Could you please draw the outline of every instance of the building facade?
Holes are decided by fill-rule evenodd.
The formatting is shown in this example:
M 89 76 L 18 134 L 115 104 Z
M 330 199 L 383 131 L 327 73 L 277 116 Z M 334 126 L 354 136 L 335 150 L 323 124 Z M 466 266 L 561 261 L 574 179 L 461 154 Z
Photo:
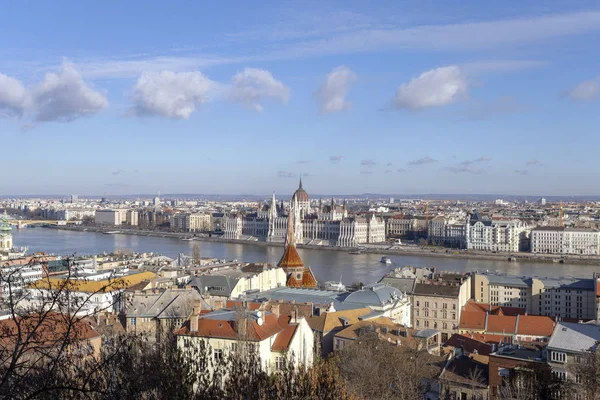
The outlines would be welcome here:
M 548 227 L 537 227 L 531 231 L 531 253 L 538 253 L 574 255 L 600 255 L 600 231 L 592 229 L 580 228 Z
M 415 329 L 432 329 L 439 330 L 442 334 L 442 341 L 444 342 L 453 334 L 458 332 L 461 310 L 463 305 L 469 300 L 471 293 L 471 281 L 468 276 L 456 274 L 440 274 L 416 284 L 412 295 L 413 311 L 412 309 L 413 325 Z
M 472 296 L 476 301 L 497 306 L 520 308 L 524 309 L 528 314 L 550 316 L 588 320 L 596 319 L 598 314 L 597 277 L 588 278 L 554 277 L 547 278 L 533 277 L 520 277 L 489 273 L 477 273 L 472 276 Z

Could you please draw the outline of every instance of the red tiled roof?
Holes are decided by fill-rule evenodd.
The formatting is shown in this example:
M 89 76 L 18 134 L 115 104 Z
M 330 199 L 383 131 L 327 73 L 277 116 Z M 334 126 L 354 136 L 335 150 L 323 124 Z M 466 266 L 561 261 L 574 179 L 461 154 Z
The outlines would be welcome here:
M 287 351 L 298 326 L 297 324 L 291 325 L 289 324 L 290 318 L 289 316 L 280 316 L 279 321 L 280 325 L 284 327 L 283 331 L 279 332 L 272 345 L 271 348 L 274 351 Z
M 454 334 L 443 344 L 446 346 L 450 346 L 458 348 L 462 348 L 465 352 L 470 353 L 475 353 L 482 355 L 488 355 L 494 350 L 491 344 L 470 337 L 469 335 Z
M 469 311 L 462 311 L 460 319 L 460 329 L 481 330 L 485 329 L 485 324 L 486 316 L 485 312 Z
M 494 306 L 484 303 L 479 303 L 471 299 L 463 306 L 463 310 L 466 311 L 487 312 L 493 315 L 508 315 L 513 316 L 520 315 L 524 315 L 527 311 L 523 308 L 516 307 Z
M 286 286 L 291 287 L 313 288 L 317 288 L 318 284 L 310 268 L 305 267 L 302 272 L 302 280 L 297 279 L 294 273 L 290 274 L 286 282 Z
M 240 337 L 235 327 L 236 321 L 217 320 L 206 318 L 198 318 L 198 330 L 194 332 L 190 331 L 189 319 L 181 329 L 174 331 L 175 334 L 229 339 L 235 339 Z M 246 330 L 246 340 L 261 341 L 278 333 L 284 329 L 279 323 L 277 317 L 273 314 L 269 314 L 263 317 L 263 324 L 259 325 L 256 320 L 247 321 Z
M 500 334 L 501 333 L 511 334 L 515 332 L 516 328 L 516 318 L 511 316 L 499 315 L 488 315 L 486 332 L 496 333 Z
M 550 337 L 554 331 L 555 321 L 551 317 L 545 316 L 534 316 L 522 315 L 518 317 L 517 334 L 535 336 L 545 336 Z
M 304 267 L 304 264 L 294 244 L 289 244 L 291 245 L 286 246 L 284 253 L 280 261 L 279 260 L 278 266 L 284 269 L 291 268 Z
M 3 346 L 11 346 L 18 340 L 23 343 L 28 337 L 29 347 L 62 345 L 63 341 L 71 342 L 96 338 L 102 336 L 90 326 L 90 321 L 78 317 L 74 317 L 56 312 L 51 312 L 44 315 L 32 314 L 25 316 L 19 316 L 16 320 L 11 318 L 0 321 L 0 331 L 2 334 L 0 341 L 4 342 Z

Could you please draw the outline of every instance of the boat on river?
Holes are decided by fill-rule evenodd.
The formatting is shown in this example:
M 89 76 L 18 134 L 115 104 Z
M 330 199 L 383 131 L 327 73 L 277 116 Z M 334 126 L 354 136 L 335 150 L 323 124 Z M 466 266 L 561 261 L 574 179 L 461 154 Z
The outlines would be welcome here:
M 392 260 L 386 256 L 383 256 L 380 261 L 382 263 L 387 264 L 385 265 L 390 265 L 392 264 Z

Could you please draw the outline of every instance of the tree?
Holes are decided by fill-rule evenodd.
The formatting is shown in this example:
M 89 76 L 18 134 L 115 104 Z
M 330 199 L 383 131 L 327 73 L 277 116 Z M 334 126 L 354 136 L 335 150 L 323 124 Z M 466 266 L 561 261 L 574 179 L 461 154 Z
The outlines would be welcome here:
M 200 247 L 198 243 L 194 243 L 192 250 L 192 259 L 193 265 L 198 266 L 201 264 L 201 260 Z
M 421 399 L 427 388 L 425 380 L 431 357 L 427 352 L 408 346 L 396 346 L 381 340 L 375 332 L 362 334 L 353 342 L 344 346 L 337 360 L 338 367 L 351 392 L 361 398 L 376 399 L 387 399 L 398 398 L 410 400 L 415 399 Z
M 575 383 L 572 388 L 576 390 L 583 400 L 593 400 L 600 399 L 600 355 L 595 347 L 584 354 L 574 363 L 570 363 L 568 372 L 574 377 Z
M 10 312 L 10 318 L 0 322 L 0 398 L 23 399 L 213 399 L 246 399 L 269 400 L 275 398 L 304 399 L 309 398 L 332 399 L 352 399 L 333 362 L 328 361 L 318 362 L 312 366 L 295 367 L 291 362 L 280 371 L 270 374 L 264 371 L 258 353 L 250 346 L 240 346 L 238 350 L 218 359 L 214 358 L 212 350 L 202 341 L 190 348 L 180 348 L 172 331 L 168 330 L 155 342 L 140 334 L 115 334 L 106 328 L 100 353 L 90 347 L 89 338 L 94 318 L 107 311 L 122 299 L 115 295 L 115 303 L 100 309 L 93 300 L 94 294 L 116 292 L 123 288 L 123 279 L 115 278 L 85 296 L 76 295 L 78 286 L 86 280 L 76 279 L 72 259 L 67 260 L 68 272 L 65 279 L 57 280 L 46 277 L 33 283 L 26 282 L 25 272 L 44 260 L 32 259 L 26 266 L 5 265 L 0 271 L 0 282 L 2 286 L 2 307 Z
M 532 400 L 556 400 L 564 398 L 568 385 L 555 375 L 552 371 L 551 367 L 546 364 L 539 363 L 535 363 L 530 367 L 519 367 L 511 370 L 511 376 L 507 378 L 505 384 L 500 390 L 499 395 L 501 399 Z

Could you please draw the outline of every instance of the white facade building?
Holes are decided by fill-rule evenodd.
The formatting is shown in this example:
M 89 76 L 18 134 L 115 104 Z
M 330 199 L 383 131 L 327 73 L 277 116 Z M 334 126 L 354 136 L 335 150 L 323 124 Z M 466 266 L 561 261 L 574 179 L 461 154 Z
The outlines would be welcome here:
M 483 251 L 512 252 L 516 252 L 526 250 L 530 228 L 522 221 L 516 219 L 514 220 L 471 220 L 468 226 L 466 241 L 467 249 Z
M 578 228 L 550 227 L 537 227 L 531 231 L 531 253 L 561 254 L 582 255 L 600 255 L 600 232 L 592 229 Z

